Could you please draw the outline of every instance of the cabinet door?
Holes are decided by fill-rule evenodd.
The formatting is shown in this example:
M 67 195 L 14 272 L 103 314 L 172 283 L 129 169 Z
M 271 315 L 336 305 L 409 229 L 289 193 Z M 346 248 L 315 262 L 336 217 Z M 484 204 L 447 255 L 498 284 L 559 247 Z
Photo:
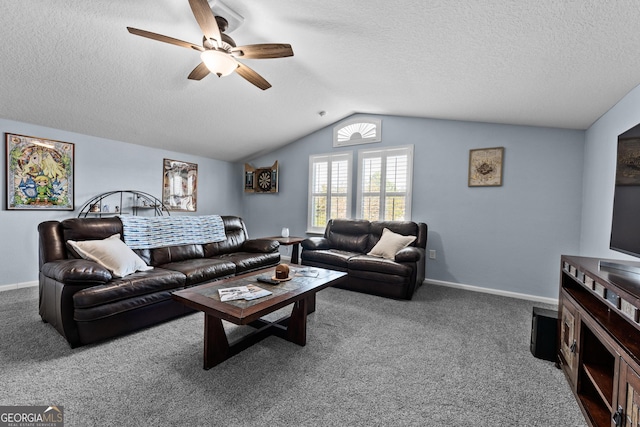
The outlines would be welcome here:
M 618 402 L 620 417 L 620 422 L 614 425 L 629 427 L 640 427 L 640 375 L 626 363 L 621 363 L 622 368 Z
M 562 358 L 568 369 L 568 373 L 571 378 L 575 385 L 578 349 L 577 324 L 578 321 L 575 307 L 567 299 L 563 298 L 561 302 L 560 344 L 560 351 Z

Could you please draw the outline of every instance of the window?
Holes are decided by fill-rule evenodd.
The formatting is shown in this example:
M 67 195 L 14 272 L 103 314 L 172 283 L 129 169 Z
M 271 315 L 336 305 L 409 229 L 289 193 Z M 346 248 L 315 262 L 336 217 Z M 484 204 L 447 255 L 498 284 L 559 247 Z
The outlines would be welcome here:
M 357 218 L 372 220 L 411 220 L 411 194 L 412 180 L 413 146 L 403 146 L 389 149 L 366 149 L 358 151 L 358 164 L 359 170 L 357 196 Z
M 344 153 L 317 155 L 310 156 L 309 165 L 309 183 L 308 232 L 323 233 L 328 220 L 332 218 L 349 218 L 351 213 L 352 185 L 352 176 L 351 172 L 352 162 L 352 152 Z
M 333 147 L 340 147 L 350 145 L 373 143 L 381 141 L 381 119 L 365 117 L 359 117 L 357 118 L 348 120 L 340 123 L 333 128 Z

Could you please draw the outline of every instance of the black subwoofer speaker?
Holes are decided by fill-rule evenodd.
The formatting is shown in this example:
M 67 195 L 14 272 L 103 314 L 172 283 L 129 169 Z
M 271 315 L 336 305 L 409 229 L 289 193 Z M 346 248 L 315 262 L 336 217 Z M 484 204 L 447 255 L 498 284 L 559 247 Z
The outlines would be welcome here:
M 530 350 L 534 357 L 550 361 L 556 361 L 557 347 L 557 329 L 558 311 L 551 310 L 538 307 L 534 307 L 532 317 L 531 339 Z

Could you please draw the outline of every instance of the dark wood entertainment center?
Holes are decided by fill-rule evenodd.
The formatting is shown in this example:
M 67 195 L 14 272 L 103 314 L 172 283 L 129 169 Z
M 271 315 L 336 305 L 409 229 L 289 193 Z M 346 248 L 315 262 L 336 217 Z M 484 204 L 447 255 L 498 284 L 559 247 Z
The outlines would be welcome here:
M 635 274 L 621 269 L 601 266 L 600 259 L 574 256 L 562 256 L 559 303 L 558 341 L 558 360 L 587 421 L 592 426 L 616 426 L 635 427 L 640 426 L 640 274 Z M 640 263 L 624 262 L 622 266 L 640 267 Z

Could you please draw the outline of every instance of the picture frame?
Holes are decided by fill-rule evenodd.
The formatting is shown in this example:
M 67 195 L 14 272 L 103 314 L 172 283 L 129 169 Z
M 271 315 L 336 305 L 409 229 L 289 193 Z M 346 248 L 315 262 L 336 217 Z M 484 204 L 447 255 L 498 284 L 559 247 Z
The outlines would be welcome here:
M 503 182 L 503 169 L 504 147 L 491 147 L 493 148 L 471 149 L 469 155 L 468 186 L 471 187 L 496 186 L 502 186 Z
M 637 166 L 638 160 L 640 157 L 640 138 L 636 137 L 630 138 L 619 138 L 617 150 L 616 175 L 615 186 L 636 186 L 640 185 L 640 171 Z
M 6 133 L 6 206 L 7 210 L 74 210 L 74 175 L 75 145 L 72 143 L 10 133 Z
M 169 211 L 176 211 L 193 212 L 197 211 L 197 174 L 198 164 L 175 160 L 165 158 L 163 161 L 163 180 L 162 203 Z

